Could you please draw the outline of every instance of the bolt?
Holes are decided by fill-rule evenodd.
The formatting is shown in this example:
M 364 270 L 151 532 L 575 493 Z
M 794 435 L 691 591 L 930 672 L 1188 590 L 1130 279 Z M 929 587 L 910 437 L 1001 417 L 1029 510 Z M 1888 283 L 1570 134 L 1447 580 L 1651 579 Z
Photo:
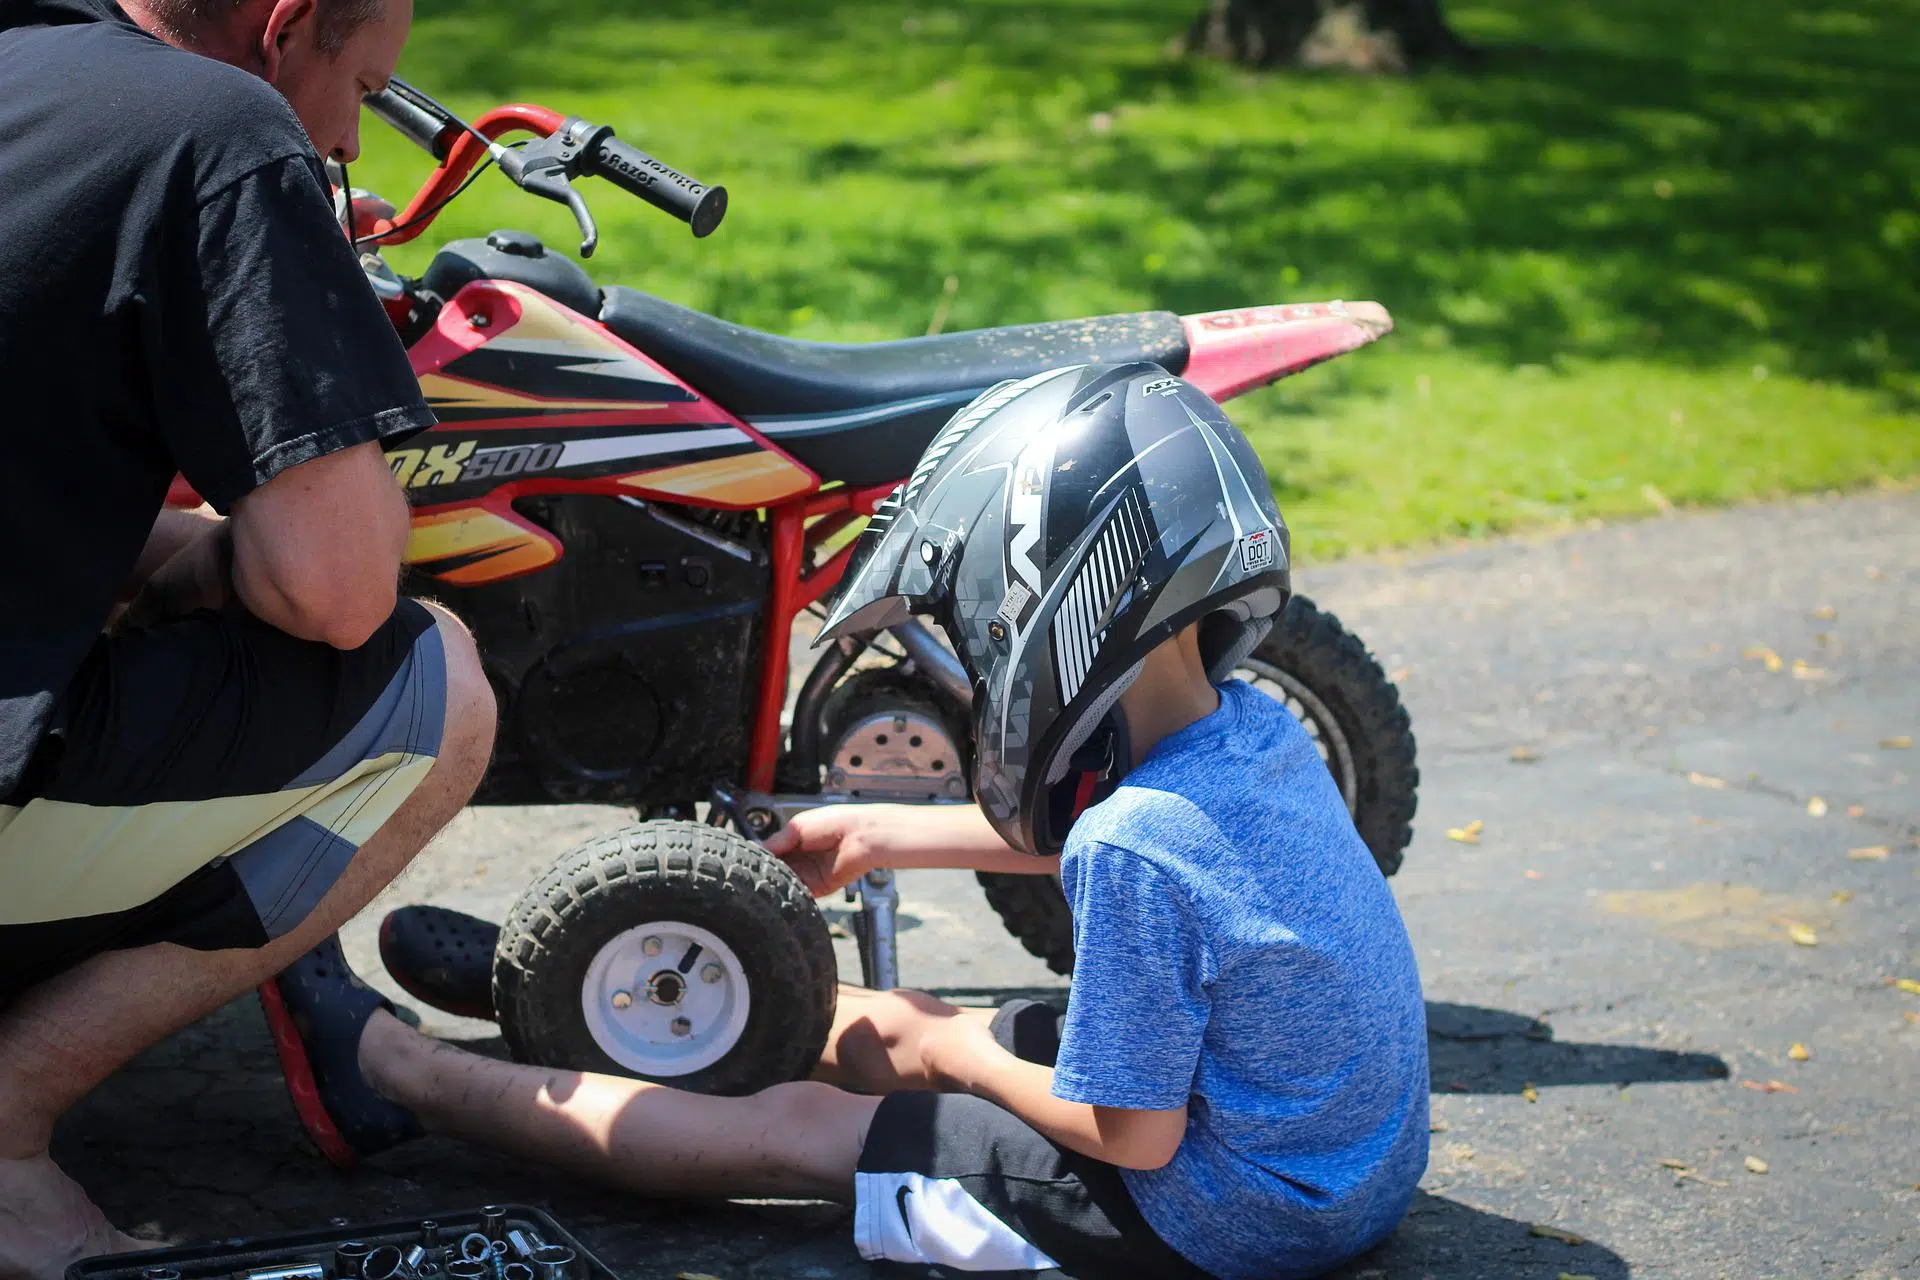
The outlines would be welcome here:
M 724 978 L 724 972 L 718 964 L 707 964 L 701 970 L 701 978 L 703 982 L 710 985 L 719 983 Z
M 630 1008 L 633 1003 L 633 997 L 630 991 L 618 990 L 611 996 L 611 1005 L 617 1011 L 624 1011 Z
M 692 1028 L 690 1020 L 684 1017 L 673 1019 L 670 1025 L 671 1032 L 678 1037 L 684 1037 L 691 1034 Z
M 475 313 L 469 317 L 470 326 L 477 329 L 484 329 L 491 326 L 491 317 L 483 313 Z
M 839 768 L 832 768 L 829 774 L 829 784 L 835 788 L 843 787 L 846 782 L 846 774 L 844 770 Z
M 651 957 L 660 955 L 664 945 L 662 939 L 656 936 L 650 936 L 643 939 L 641 943 L 641 949 L 644 955 Z
M 774 815 L 765 809 L 754 809 L 748 811 L 746 815 L 746 824 L 755 835 L 763 834 L 770 830 L 774 821 Z

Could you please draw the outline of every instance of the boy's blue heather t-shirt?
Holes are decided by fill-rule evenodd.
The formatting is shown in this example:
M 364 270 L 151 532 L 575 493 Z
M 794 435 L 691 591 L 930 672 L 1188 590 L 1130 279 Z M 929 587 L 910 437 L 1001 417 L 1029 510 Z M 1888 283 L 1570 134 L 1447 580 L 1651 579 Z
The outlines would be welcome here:
M 1073 913 L 1077 960 L 1053 1091 L 1065 1100 L 1119 1108 L 1190 1109 L 1186 1135 L 1172 1162 L 1160 1171 L 1121 1171 L 1143 1215 L 1161 1237 L 1198 1266 L 1227 1279 L 1309 1276 L 1378 1242 L 1401 1220 L 1425 1167 L 1429 1143 L 1429 1079 L 1424 1005 L 1412 949 L 1395 903 L 1309 736 L 1283 705 L 1241 682 L 1222 686 L 1219 711 L 1161 741 L 1111 797 L 1080 816 L 1066 841 L 1061 876 Z

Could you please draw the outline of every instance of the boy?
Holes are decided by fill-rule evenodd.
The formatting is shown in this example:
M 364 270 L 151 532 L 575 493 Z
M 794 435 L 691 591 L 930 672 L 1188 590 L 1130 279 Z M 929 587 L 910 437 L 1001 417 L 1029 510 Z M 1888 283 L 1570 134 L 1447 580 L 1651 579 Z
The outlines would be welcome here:
M 879 864 L 1058 870 L 1073 908 L 1078 965 L 1065 1017 L 1027 1003 L 982 1018 L 914 993 L 845 992 L 818 1078 L 881 1096 L 798 1082 L 740 1100 L 686 1095 L 659 1085 L 481 1060 L 408 1031 L 347 974 L 335 948 L 315 954 L 280 980 L 319 1073 L 322 1099 L 354 1145 L 374 1146 L 424 1126 L 570 1166 L 652 1194 L 821 1196 L 855 1203 L 855 1238 L 863 1256 L 981 1271 L 1061 1269 L 1080 1275 L 1306 1277 L 1374 1245 L 1400 1220 L 1425 1165 L 1428 1134 L 1425 1016 L 1410 946 L 1395 906 L 1305 733 L 1281 705 L 1237 682 L 1217 686 L 1270 627 L 1288 595 L 1286 535 L 1253 449 L 1203 394 L 1152 365 L 1065 369 L 990 391 L 951 422 L 865 535 L 826 635 L 883 628 L 916 611 L 939 618 L 974 678 L 975 810 L 839 809 L 806 814 L 772 844 L 821 893 Z

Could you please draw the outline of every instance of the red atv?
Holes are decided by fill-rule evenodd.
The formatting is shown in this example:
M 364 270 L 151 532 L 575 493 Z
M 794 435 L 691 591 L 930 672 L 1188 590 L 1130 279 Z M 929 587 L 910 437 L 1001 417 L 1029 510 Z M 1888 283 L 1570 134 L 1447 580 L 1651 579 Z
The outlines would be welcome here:
M 797 341 L 741 327 L 627 287 L 600 287 L 577 263 L 521 232 L 447 244 L 418 279 L 401 279 L 369 252 L 367 272 L 404 339 L 439 425 L 389 455 L 413 503 L 411 589 L 447 601 L 472 627 L 500 702 L 499 747 L 476 803 L 631 805 L 643 823 L 566 855 L 515 907 L 496 951 L 494 1001 L 507 1043 L 522 1059 L 637 1074 L 707 1091 L 744 1091 L 805 1072 L 817 1055 L 834 1007 L 835 960 L 820 915 L 792 875 L 753 844 L 795 811 L 839 800 L 967 802 L 969 682 L 955 658 L 922 623 L 904 624 L 869 648 L 847 641 L 827 648 L 792 691 L 789 659 L 797 621 L 839 582 L 859 523 L 908 475 L 925 446 L 955 411 L 992 385 L 1068 364 L 1152 360 L 1223 401 L 1382 337 L 1392 322 L 1374 302 L 1265 306 L 1186 316 L 1154 311 L 851 346 Z M 572 179 L 597 175 L 710 234 L 724 217 L 727 196 L 616 140 L 611 129 L 528 104 L 499 107 L 470 124 L 398 80 L 366 105 L 439 162 L 406 211 L 351 232 L 364 250 L 411 240 L 489 162 L 527 191 L 570 206 L 590 256 L 597 232 Z M 1409 720 L 1377 662 L 1332 616 L 1299 596 L 1241 674 L 1286 703 L 1313 735 L 1383 872 L 1396 870 L 1410 835 L 1417 779 Z M 1025 947 L 1063 973 L 1073 964 L 1068 908 L 1048 877 L 980 875 L 990 903 Z M 870 985 L 894 985 L 891 877 L 873 876 L 855 924 Z

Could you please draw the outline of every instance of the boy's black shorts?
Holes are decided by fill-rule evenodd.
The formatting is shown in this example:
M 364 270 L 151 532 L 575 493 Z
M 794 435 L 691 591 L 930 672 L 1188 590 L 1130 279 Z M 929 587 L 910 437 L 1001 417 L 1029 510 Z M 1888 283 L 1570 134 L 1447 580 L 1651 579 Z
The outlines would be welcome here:
M 864 1258 L 975 1273 L 1028 1275 L 1059 1270 L 1082 1280 L 1110 1277 L 1186 1279 L 1205 1275 L 1160 1239 L 1143 1218 L 1115 1167 L 1064 1149 L 1004 1109 L 971 1095 L 907 1092 L 888 1095 L 875 1113 L 856 1173 L 855 1241 Z M 992 1024 L 996 1040 L 1021 1058 L 1052 1067 L 1057 1057 L 1063 1015 L 1035 1001 L 1016 1001 L 1001 1008 Z
M 299 926 L 331 888 L 363 842 L 401 806 L 432 766 L 440 751 L 446 700 L 447 662 L 433 614 L 417 602 L 403 601 L 373 637 L 353 652 L 294 638 L 241 611 L 207 612 L 99 640 L 66 691 L 62 724 L 41 743 L 15 791 L 0 797 L 0 1009 L 33 986 L 99 953 L 167 942 L 202 950 L 259 947 Z

